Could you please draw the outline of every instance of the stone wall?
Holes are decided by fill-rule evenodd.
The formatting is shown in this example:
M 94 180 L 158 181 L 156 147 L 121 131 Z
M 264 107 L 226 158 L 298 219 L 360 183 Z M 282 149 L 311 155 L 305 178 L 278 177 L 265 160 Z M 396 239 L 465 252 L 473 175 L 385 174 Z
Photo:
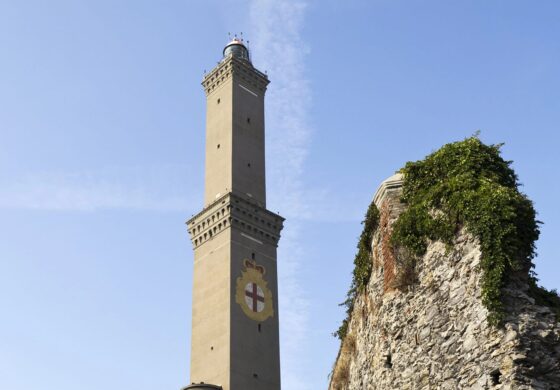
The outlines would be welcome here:
M 424 256 L 412 263 L 406 253 L 394 253 L 388 241 L 392 226 L 402 209 L 399 199 L 400 176 L 396 175 L 385 181 L 381 186 L 374 199 L 381 213 L 379 227 L 372 238 L 373 272 L 365 292 L 357 296 L 347 333 L 334 367 L 329 390 L 411 389 L 560 389 L 560 326 L 550 308 L 535 305 L 534 299 L 529 296 L 526 277 L 515 275 L 505 292 L 508 315 L 502 328 L 491 327 L 486 320 L 488 312 L 481 302 L 480 275 L 479 267 L 480 251 L 477 241 L 463 231 L 457 235 L 452 249 L 439 242 L 432 242 Z

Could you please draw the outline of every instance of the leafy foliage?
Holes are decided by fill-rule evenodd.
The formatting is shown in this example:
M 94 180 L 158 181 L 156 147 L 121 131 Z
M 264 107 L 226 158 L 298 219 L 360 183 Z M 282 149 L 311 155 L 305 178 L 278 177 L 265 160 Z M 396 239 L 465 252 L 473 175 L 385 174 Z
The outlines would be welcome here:
M 548 290 L 537 285 L 537 278 L 532 270 L 534 266 L 535 244 L 540 232 L 532 202 L 520 191 L 517 177 L 511 166 L 511 161 L 504 160 L 500 154 L 500 145 L 485 145 L 475 135 L 462 141 L 448 144 L 420 161 L 407 163 L 401 170 L 404 176 L 402 201 L 408 206 L 392 227 L 391 246 L 404 246 L 414 255 L 421 256 L 426 252 L 429 241 L 438 239 L 451 247 L 458 231 L 463 227 L 480 241 L 481 253 L 482 285 L 482 301 L 489 311 L 488 322 L 498 326 L 504 318 L 505 312 L 502 296 L 502 289 L 506 284 L 511 273 L 517 271 L 527 273 L 530 291 L 537 304 L 552 307 L 560 320 L 560 298 L 556 290 Z M 347 317 L 334 335 L 343 340 L 346 336 L 356 294 L 365 288 L 370 278 L 373 264 L 371 258 L 371 243 L 373 234 L 379 223 L 379 211 L 373 202 L 368 208 L 355 259 L 352 283 L 345 302 Z
M 538 279 L 532 274 L 529 285 L 529 291 L 531 295 L 535 298 L 535 303 L 542 306 L 547 306 L 551 308 L 555 314 L 558 321 L 560 321 L 560 297 L 556 289 L 548 290 L 543 287 L 537 285 Z
M 500 145 L 485 145 L 475 136 L 462 141 L 448 144 L 420 161 L 407 163 L 401 171 L 404 175 L 403 200 L 408 206 L 395 223 L 391 240 L 393 245 L 402 245 L 418 256 L 425 254 L 429 240 L 440 240 L 451 246 L 456 233 L 463 226 L 479 240 L 481 248 L 482 288 L 482 301 L 489 311 L 489 322 L 495 326 L 505 318 L 501 292 L 511 271 L 530 271 L 534 266 L 532 262 L 535 249 L 534 243 L 539 235 L 538 221 L 531 201 L 519 191 L 517 177 L 510 166 L 512 162 L 503 160 L 500 154 Z
M 372 236 L 378 225 L 379 221 L 379 211 L 373 201 L 368 208 L 363 223 L 364 227 L 357 246 L 358 251 L 354 260 L 354 266 L 352 282 L 345 301 L 341 305 L 345 306 L 347 315 L 339 329 L 333 334 L 341 340 L 345 338 L 351 313 L 352 313 L 355 297 L 357 293 L 364 290 L 370 278 L 373 265 L 371 255 L 371 248 Z

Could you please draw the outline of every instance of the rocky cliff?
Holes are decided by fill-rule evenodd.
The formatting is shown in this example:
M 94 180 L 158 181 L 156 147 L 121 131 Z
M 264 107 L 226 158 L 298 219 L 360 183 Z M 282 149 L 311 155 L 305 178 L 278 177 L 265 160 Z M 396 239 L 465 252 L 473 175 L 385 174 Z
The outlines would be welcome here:
M 332 372 L 330 390 L 401 389 L 560 389 L 560 327 L 554 307 L 537 303 L 531 291 L 533 281 L 526 267 L 510 268 L 501 289 L 501 319 L 498 324 L 491 321 L 492 307 L 483 302 L 483 274 L 481 263 L 484 259 L 479 238 L 473 235 L 461 222 L 449 240 L 428 240 L 422 256 L 411 256 L 410 252 L 391 241 L 394 224 L 408 206 L 402 202 L 403 177 L 399 173 L 384 182 L 377 191 L 373 202 L 379 211 L 378 221 L 371 235 L 371 247 L 369 251 L 370 274 L 365 286 L 355 286 L 347 322 L 341 336 L 341 348 Z

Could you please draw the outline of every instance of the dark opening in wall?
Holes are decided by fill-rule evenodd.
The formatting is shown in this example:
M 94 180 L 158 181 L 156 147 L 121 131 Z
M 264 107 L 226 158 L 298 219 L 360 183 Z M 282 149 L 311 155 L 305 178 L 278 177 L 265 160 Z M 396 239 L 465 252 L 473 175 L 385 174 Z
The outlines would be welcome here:
M 219 97 L 217 100 L 217 104 L 220 104 L 221 101 Z
M 250 123 L 250 117 L 247 117 L 247 123 L 251 124 Z
M 262 329 L 261 326 L 260 322 L 258 325 L 258 332 L 260 333 Z
M 253 373 L 253 377 L 256 378 L 258 378 L 258 374 L 257 373 Z
M 220 147 L 220 144 L 217 144 L 217 149 L 221 148 Z
M 251 164 L 249 163 L 246 165 L 249 167 L 251 167 Z
M 252 260 L 255 260 L 255 253 L 252 253 L 251 256 Z
M 499 369 L 497 369 L 490 373 L 492 384 L 493 385 L 497 385 L 501 383 L 501 373 Z
M 392 357 L 390 353 L 387 355 L 386 356 L 386 360 L 383 367 L 391 369 L 393 365 L 392 361 Z

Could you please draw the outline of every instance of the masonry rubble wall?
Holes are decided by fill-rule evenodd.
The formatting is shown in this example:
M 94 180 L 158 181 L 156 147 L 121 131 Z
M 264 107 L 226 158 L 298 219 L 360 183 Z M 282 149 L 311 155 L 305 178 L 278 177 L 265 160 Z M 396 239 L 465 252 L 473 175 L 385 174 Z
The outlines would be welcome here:
M 391 226 L 403 209 L 400 199 L 401 178 L 396 174 L 381 185 L 374 199 L 380 211 L 380 224 L 372 239 L 373 271 L 367 289 L 356 298 L 347 334 L 334 367 L 329 390 L 412 389 L 560 389 L 560 326 L 550 308 L 536 305 L 534 299 L 529 296 L 527 280 L 520 276 L 512 276 L 512 281 L 504 291 L 508 313 L 504 326 L 499 328 L 490 326 L 486 320 L 488 312 L 481 302 L 480 274 L 479 267 L 481 255 L 477 241 L 464 231 L 459 232 L 451 251 L 441 242 L 431 242 L 424 256 L 416 262 L 413 269 L 402 254 L 391 252 L 388 241 Z

